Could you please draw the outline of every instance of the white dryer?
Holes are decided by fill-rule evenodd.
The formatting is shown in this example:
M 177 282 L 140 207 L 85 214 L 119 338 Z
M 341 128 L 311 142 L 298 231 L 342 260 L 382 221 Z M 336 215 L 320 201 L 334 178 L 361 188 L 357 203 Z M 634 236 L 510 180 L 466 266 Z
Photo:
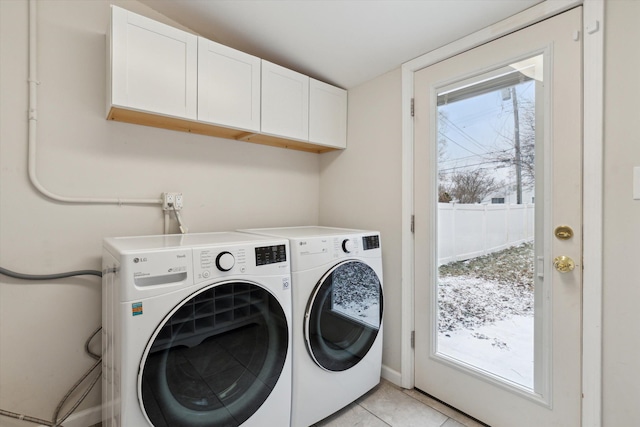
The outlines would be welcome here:
M 287 239 L 254 236 L 233 232 L 115 238 L 104 239 L 103 251 L 103 426 L 139 427 L 147 425 L 158 427 L 241 426 L 245 427 L 286 426 L 290 425 L 291 383 L 291 305 L 289 247 Z
M 293 352 L 292 427 L 307 427 L 337 411 L 354 401 L 379 383 L 381 372 L 382 346 L 382 318 L 383 308 L 381 243 L 380 232 L 322 227 L 294 227 L 288 228 L 254 229 L 240 231 L 262 235 L 288 238 L 290 243 L 293 304 Z

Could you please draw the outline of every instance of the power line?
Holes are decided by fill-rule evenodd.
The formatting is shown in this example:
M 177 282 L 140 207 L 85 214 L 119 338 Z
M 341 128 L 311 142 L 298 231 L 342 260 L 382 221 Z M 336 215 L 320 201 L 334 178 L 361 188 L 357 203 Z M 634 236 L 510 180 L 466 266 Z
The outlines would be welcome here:
M 461 160 L 463 160 L 475 157 L 482 157 L 484 158 L 485 156 L 499 154 L 508 152 L 512 150 L 511 148 L 507 148 L 507 149 L 498 150 L 487 152 L 480 156 L 479 155 L 475 155 L 460 157 L 439 161 L 439 164 L 451 162 Z
M 446 115 L 441 115 L 440 117 L 444 120 L 445 120 L 455 128 L 466 139 L 470 142 L 474 144 L 478 147 L 483 150 L 485 150 L 485 149 L 484 145 L 468 134 L 455 123 L 449 119 Z
M 506 163 L 502 160 L 492 160 L 490 161 L 486 161 L 478 163 L 459 166 L 449 167 L 450 168 L 439 169 L 438 172 L 445 172 L 472 167 L 479 166 L 489 165 L 499 163 Z M 491 168 L 496 169 L 496 166 Z
M 459 143 L 453 139 L 449 136 L 445 134 L 441 131 L 439 131 L 440 136 L 441 135 L 445 138 L 449 140 L 459 147 L 477 156 L 482 157 L 484 156 L 481 154 L 476 153 L 467 148 L 463 145 Z
M 475 111 L 459 117 L 456 117 L 455 122 L 462 126 L 467 128 L 466 124 L 472 125 L 488 116 L 495 116 L 503 109 L 499 106 L 493 106 L 495 107 L 488 108 L 481 110 Z

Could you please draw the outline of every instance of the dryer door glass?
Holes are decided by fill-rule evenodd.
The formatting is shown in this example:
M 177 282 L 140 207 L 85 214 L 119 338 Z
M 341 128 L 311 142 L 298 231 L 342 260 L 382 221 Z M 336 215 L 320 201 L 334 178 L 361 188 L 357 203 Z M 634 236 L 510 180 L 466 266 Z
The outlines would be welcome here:
M 227 282 L 205 288 L 180 303 L 164 320 L 156 331 L 144 353 L 138 380 L 139 396 L 143 411 L 152 425 L 156 427 L 238 426 L 251 417 L 265 401 L 276 384 L 284 367 L 289 345 L 287 320 L 282 307 L 271 293 L 256 284 L 245 282 Z
M 305 339 L 310 355 L 320 367 L 330 371 L 344 371 L 356 365 L 367 353 L 376 339 L 382 320 L 383 303 L 381 282 L 373 269 L 366 264 L 358 261 L 346 261 L 335 266 L 325 274 L 316 287 L 308 304 L 305 315 Z

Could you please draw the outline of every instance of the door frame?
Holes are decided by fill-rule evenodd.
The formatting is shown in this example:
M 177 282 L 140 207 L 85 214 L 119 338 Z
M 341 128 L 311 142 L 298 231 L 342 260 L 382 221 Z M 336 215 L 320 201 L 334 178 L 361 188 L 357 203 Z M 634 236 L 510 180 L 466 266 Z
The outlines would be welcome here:
M 602 285 L 603 199 L 603 141 L 604 35 L 604 0 L 563 0 L 550 2 L 545 1 L 499 23 L 474 33 L 408 62 L 402 65 L 402 267 L 401 369 L 400 382 L 402 387 L 414 388 L 414 350 L 412 346 L 412 332 L 414 328 L 414 275 L 413 196 L 414 133 L 411 109 L 414 87 L 414 72 L 446 59 L 575 7 L 583 5 L 583 31 L 576 36 L 583 38 L 583 168 L 591 173 L 583 175 L 583 188 L 591 189 L 583 194 L 583 243 L 582 344 L 582 391 L 583 395 L 581 421 L 582 427 L 600 427 L 602 423 Z

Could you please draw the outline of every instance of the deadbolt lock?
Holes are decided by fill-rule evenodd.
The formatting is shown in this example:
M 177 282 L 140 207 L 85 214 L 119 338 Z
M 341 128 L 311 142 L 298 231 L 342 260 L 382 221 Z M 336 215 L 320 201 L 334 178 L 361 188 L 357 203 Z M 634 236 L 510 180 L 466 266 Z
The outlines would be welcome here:
M 565 225 L 561 225 L 561 226 L 556 227 L 554 233 L 557 238 L 561 240 L 567 240 L 573 237 L 574 233 L 571 227 Z
M 575 263 L 570 257 L 566 256 L 559 256 L 554 259 L 553 264 L 555 269 L 562 273 L 572 272 L 575 268 Z

